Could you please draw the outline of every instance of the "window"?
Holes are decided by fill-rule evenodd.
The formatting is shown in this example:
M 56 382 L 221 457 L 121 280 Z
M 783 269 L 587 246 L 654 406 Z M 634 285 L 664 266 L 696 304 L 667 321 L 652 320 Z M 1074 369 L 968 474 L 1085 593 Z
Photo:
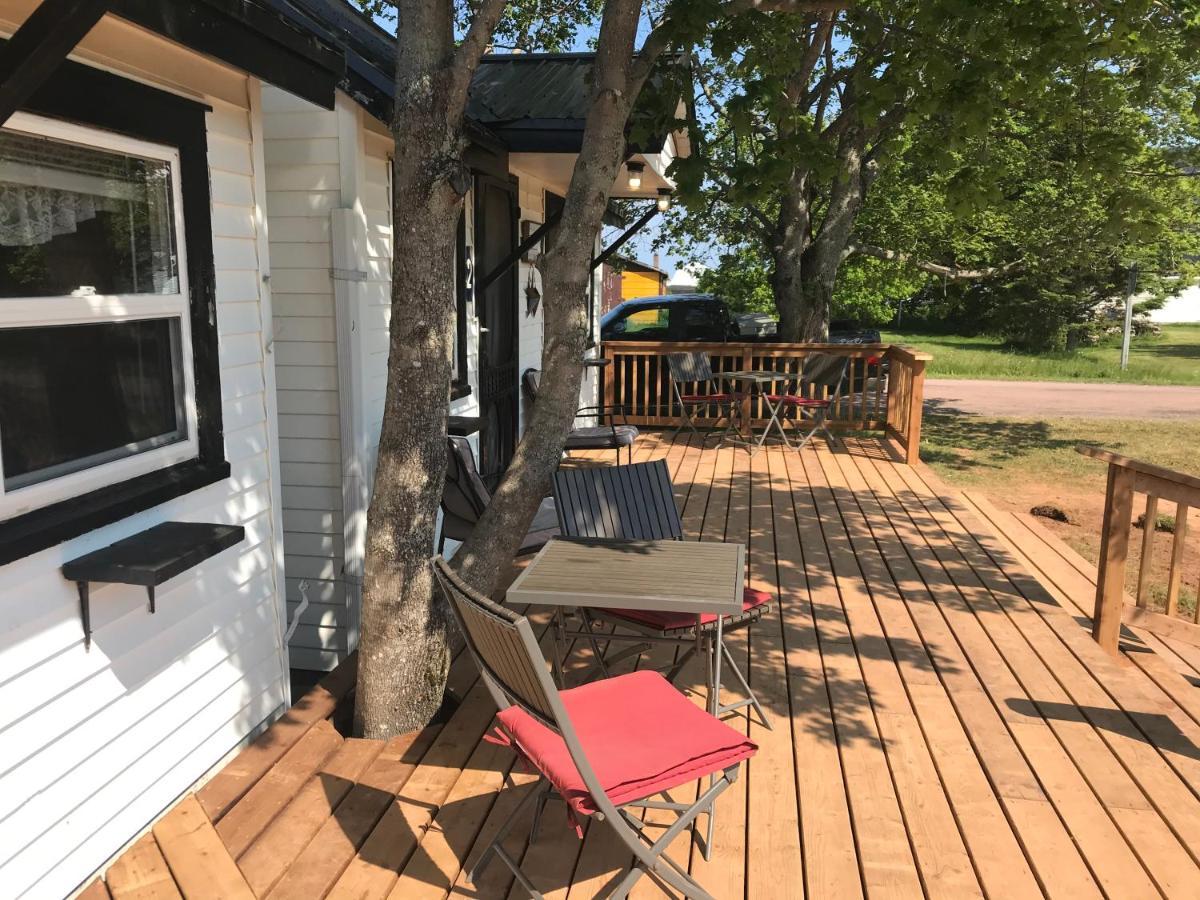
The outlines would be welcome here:
M 198 456 L 191 334 L 178 149 L 18 112 L 0 131 L 0 390 L 0 521 Z
M 639 307 L 625 311 L 620 315 L 608 318 L 602 323 L 602 335 L 605 340 L 665 340 L 668 336 L 669 308 L 666 304 L 657 306 Z

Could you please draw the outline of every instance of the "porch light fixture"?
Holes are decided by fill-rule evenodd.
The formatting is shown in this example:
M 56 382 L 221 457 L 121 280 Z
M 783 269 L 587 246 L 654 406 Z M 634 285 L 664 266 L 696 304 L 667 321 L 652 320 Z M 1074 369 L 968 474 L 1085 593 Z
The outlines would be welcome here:
M 671 205 L 671 190 L 668 188 L 658 188 L 657 207 L 660 212 L 664 212 L 668 211 Z
M 627 185 L 630 190 L 639 190 L 642 185 L 642 176 L 644 169 L 644 164 L 635 162 L 626 162 L 627 176 Z

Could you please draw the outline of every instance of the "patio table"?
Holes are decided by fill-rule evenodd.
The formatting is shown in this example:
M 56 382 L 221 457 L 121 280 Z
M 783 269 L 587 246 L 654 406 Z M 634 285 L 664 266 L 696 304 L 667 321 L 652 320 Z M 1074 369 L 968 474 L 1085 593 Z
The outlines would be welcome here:
M 779 410 L 764 395 L 763 386 L 795 379 L 796 374 L 767 370 L 741 370 L 729 372 L 719 372 L 715 374 L 720 378 L 731 382 L 749 385 L 761 398 L 769 413 L 768 419 L 777 415 Z M 745 430 L 744 439 L 738 442 L 752 450 L 762 448 L 769 431 L 769 425 L 765 427 L 757 442 L 754 439 L 753 430 L 748 415 L 744 423 Z
M 507 602 L 555 606 L 556 634 L 555 673 L 562 684 L 562 647 L 558 646 L 565 633 L 564 608 L 595 607 L 679 612 L 717 615 L 719 624 L 722 616 L 742 613 L 746 548 L 738 543 L 655 540 L 578 539 L 557 537 L 547 542 L 507 591 Z

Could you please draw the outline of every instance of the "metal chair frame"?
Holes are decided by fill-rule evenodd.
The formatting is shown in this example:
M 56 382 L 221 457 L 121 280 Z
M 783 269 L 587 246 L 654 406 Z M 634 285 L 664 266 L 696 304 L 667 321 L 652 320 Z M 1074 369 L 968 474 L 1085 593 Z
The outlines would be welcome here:
M 737 433 L 737 420 L 740 415 L 742 398 L 737 396 L 731 400 L 685 400 L 681 385 L 692 385 L 697 394 L 702 385 L 720 389 L 722 383 L 712 370 L 708 353 L 696 352 L 667 354 L 668 375 L 675 400 L 679 405 L 682 413 L 682 420 L 670 434 L 668 440 L 673 440 L 680 430 L 685 426 L 703 442 L 714 434 L 722 419 L 726 419 L 726 427 L 719 433 L 718 446 L 732 435 Z M 696 411 L 707 406 L 715 406 L 719 414 L 711 432 L 702 435 L 696 420 Z
M 559 468 L 554 477 L 555 507 L 562 536 L 638 540 L 684 540 L 684 535 L 666 463 L 662 459 L 612 468 Z M 698 615 L 694 625 L 668 631 L 593 608 L 580 607 L 581 631 L 568 630 L 561 614 L 556 617 L 557 647 L 565 647 L 569 639 L 584 638 L 598 651 L 595 667 L 607 678 L 610 665 L 645 651 L 651 643 L 666 643 L 686 648 L 665 673 L 672 684 L 692 657 L 698 653 L 706 659 L 706 684 L 709 712 L 719 718 L 751 705 L 767 729 L 772 727 L 764 709 L 724 643 L 724 632 L 747 625 L 763 616 L 769 607 L 768 603 L 738 615 L 717 616 L 715 622 L 703 623 Z M 726 704 L 719 702 L 723 659 L 746 694 L 745 698 Z M 597 633 L 594 627 L 598 621 L 634 633 L 629 635 L 614 631 Z M 606 657 L 610 642 L 634 644 L 611 657 Z M 556 653 L 557 672 L 562 673 L 564 652 Z
M 770 414 L 768 422 L 757 442 L 755 449 L 762 448 L 773 426 L 789 449 L 801 450 L 818 432 L 823 433 L 833 448 L 841 446 L 840 440 L 834 436 L 825 423 L 828 417 L 829 408 L 839 397 L 846 379 L 850 359 L 829 353 L 809 353 L 803 360 L 800 374 L 791 381 L 797 385 L 795 393 L 785 390 L 778 401 L 772 403 L 765 394 L 760 398 Z M 786 410 L 788 403 L 783 397 L 791 393 L 803 397 L 805 388 L 810 386 L 822 386 L 829 389 L 828 394 L 821 406 L 796 406 L 797 414 L 793 429 L 798 431 L 800 422 L 806 419 L 812 427 L 794 447 L 789 440 L 781 421 L 787 421 Z
M 546 662 L 527 619 L 475 592 L 452 572 L 445 560 L 438 556 L 433 562 L 435 576 L 446 597 L 486 687 L 501 711 L 515 705 L 560 735 L 596 807 L 595 819 L 608 825 L 633 857 L 608 883 L 609 897 L 626 898 L 634 884 L 644 875 L 695 900 L 716 900 L 678 863 L 664 852 L 674 839 L 704 813 L 711 817 L 716 799 L 738 778 L 740 762 L 712 775 L 710 784 L 693 804 L 677 802 L 665 791 L 616 805 L 609 798 L 598 779 L 546 667 Z M 513 825 L 533 802 L 536 806 L 530 840 L 535 840 L 541 812 L 553 786 L 542 776 L 472 866 L 467 876 L 473 884 L 494 856 L 501 860 L 534 900 L 543 900 L 534 883 L 501 844 Z M 629 809 L 653 809 L 674 811 L 678 817 L 656 840 L 645 833 L 644 823 L 630 813 Z M 517 788 L 510 775 L 506 775 L 506 785 Z
M 443 513 L 440 526 L 437 553 L 443 554 L 447 537 L 464 542 L 490 502 L 491 495 L 478 472 L 469 442 L 465 437 L 447 436 L 447 474 L 440 505 Z M 517 556 L 535 552 L 553 535 L 541 530 L 528 532 Z
M 616 464 L 620 465 L 620 446 L 617 442 L 617 429 L 619 425 L 628 426 L 626 407 L 619 405 L 596 405 L 576 408 L 575 418 L 593 416 L 603 425 L 603 421 L 606 417 L 615 447 L 610 447 L 598 444 L 592 447 L 578 447 L 573 449 L 614 449 L 616 454 Z M 536 403 L 540 387 L 540 369 L 530 368 L 524 371 L 521 380 L 524 396 L 531 406 Z M 627 447 L 628 462 L 632 462 L 632 451 L 636 436 L 635 431 L 635 438 Z M 578 432 L 574 428 L 568 436 L 568 440 Z M 615 421 L 619 414 L 621 422 Z M 565 448 L 568 453 L 572 448 Z

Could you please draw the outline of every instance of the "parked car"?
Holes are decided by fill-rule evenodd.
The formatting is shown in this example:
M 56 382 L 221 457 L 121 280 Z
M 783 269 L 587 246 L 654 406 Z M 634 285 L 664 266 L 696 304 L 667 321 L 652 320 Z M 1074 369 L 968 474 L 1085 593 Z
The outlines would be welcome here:
M 601 320 L 601 339 L 605 341 L 689 341 L 712 342 L 768 341 L 777 340 L 777 320 L 760 312 L 734 316 L 721 298 L 711 294 L 692 293 L 638 298 L 626 301 L 613 308 Z M 882 343 L 878 329 L 861 326 L 851 320 L 835 320 L 830 324 L 829 343 L 860 344 Z M 861 390 L 867 380 L 886 376 L 888 365 L 885 359 L 873 357 L 853 362 L 852 377 L 856 390 Z

